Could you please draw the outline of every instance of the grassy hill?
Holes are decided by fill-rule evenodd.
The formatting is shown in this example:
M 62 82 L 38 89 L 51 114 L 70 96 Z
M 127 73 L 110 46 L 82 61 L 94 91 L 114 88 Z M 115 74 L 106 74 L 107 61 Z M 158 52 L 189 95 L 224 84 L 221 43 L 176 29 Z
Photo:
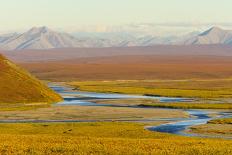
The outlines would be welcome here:
M 6 59 L 4 56 L 0 55 L 0 103 L 39 103 L 43 102 L 50 103 L 57 102 L 62 100 L 62 98 L 52 90 L 47 87 L 47 86 L 31 75 L 28 72 Z

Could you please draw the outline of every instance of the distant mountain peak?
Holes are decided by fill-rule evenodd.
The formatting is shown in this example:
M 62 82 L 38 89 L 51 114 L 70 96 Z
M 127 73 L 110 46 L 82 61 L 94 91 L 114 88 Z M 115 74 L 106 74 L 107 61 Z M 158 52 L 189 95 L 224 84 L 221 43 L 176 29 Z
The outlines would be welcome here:
M 212 31 L 225 31 L 221 28 L 216 26 L 214 26 L 209 29 Z
M 111 35 L 92 37 L 81 37 L 81 35 L 73 36 L 67 33 L 58 32 L 51 29 L 45 26 L 39 27 L 34 27 L 24 33 L 7 35 L 5 37 L 4 35 L 0 36 L 0 48 L 6 50 L 14 50 L 33 49 L 37 49 L 44 50 L 42 49 L 63 48 L 70 48 L 79 47 L 84 48 L 84 47 L 88 48 L 103 47 L 117 47 L 140 46 L 167 45 L 192 45 L 199 44 L 197 45 L 206 44 L 213 44 L 232 45 L 232 31 L 223 29 L 215 26 L 201 33 L 199 32 L 190 33 L 182 36 L 178 35 L 179 36 L 167 36 L 163 37 L 150 35 L 148 34 L 141 36 L 140 35 L 134 36 L 123 35 L 114 35 L 116 34 Z
M 13 50 L 32 49 L 44 49 L 59 48 L 72 47 L 76 47 L 77 45 L 77 39 L 68 34 L 62 33 L 57 32 L 52 30 L 45 26 L 41 26 L 43 27 L 34 27 L 27 31 L 19 35 L 15 36 L 13 36 L 7 40 L 1 43 L 1 47 L 2 49 Z M 1 39 L 2 40 L 5 38 Z
M 29 33 L 33 34 L 40 33 L 46 33 L 52 31 L 52 30 L 45 26 L 41 26 L 43 27 L 35 27 L 31 28 L 29 31 L 26 32 Z
M 226 31 L 222 29 L 222 28 L 214 26 L 215 27 L 212 27 L 209 29 L 200 34 L 200 36 L 209 35 L 207 34 L 214 33 L 220 33 Z
M 221 29 L 223 28 L 217 27 L 213 27 L 207 30 L 195 37 L 188 40 L 186 44 L 217 44 L 231 45 L 232 35 L 232 31 Z

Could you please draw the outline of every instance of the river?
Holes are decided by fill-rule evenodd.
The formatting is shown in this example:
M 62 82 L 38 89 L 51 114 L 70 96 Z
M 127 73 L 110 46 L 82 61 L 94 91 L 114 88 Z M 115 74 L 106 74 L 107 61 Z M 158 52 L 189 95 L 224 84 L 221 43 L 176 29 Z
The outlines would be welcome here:
M 158 100 L 161 102 L 182 102 L 191 101 L 191 99 L 184 98 L 164 97 L 133 95 L 118 94 L 104 93 L 89 92 L 77 91 L 73 91 L 73 88 L 62 85 L 55 85 L 53 84 L 49 86 L 58 93 L 64 98 L 64 101 L 57 104 L 57 105 L 62 106 L 72 105 L 87 106 L 99 106 L 124 107 L 123 105 L 107 104 L 99 104 L 95 103 L 97 99 L 98 100 L 105 100 L 112 99 L 116 100 L 125 99 L 151 99 Z M 222 112 L 218 112 L 211 110 L 199 110 L 192 109 L 188 110 L 182 110 L 188 113 L 190 117 L 189 118 L 177 119 L 170 119 L 171 123 L 162 124 L 158 126 L 152 126 L 144 127 L 150 131 L 154 131 L 174 134 L 188 136 L 201 136 L 197 134 L 193 134 L 184 132 L 186 129 L 192 126 L 206 124 L 209 120 L 217 118 L 232 117 L 230 113 Z M 145 107 L 135 106 L 127 106 L 125 107 L 138 108 L 143 108 Z M 213 112 L 215 117 L 210 117 L 209 114 L 213 114 Z M 174 109 L 170 109 L 168 110 L 172 110 Z

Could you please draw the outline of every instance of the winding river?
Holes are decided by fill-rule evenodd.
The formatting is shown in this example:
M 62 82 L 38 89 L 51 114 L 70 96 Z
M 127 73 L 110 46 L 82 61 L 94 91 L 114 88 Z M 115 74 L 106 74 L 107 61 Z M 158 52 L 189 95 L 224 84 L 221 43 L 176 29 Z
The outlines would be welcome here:
M 116 94 L 104 93 L 87 92 L 77 91 L 73 91 L 71 87 L 51 84 L 50 87 L 57 92 L 63 96 L 64 100 L 64 101 L 57 104 L 57 105 L 62 106 L 72 105 L 87 106 L 102 106 L 121 107 L 125 107 L 125 106 L 121 105 L 107 104 L 99 104 L 95 103 L 96 100 L 100 100 L 115 99 L 113 100 L 122 99 L 151 99 L 158 100 L 161 102 L 183 102 L 190 101 L 189 99 L 183 98 L 177 98 L 149 96 L 135 95 Z M 232 117 L 231 113 L 215 112 L 216 111 L 206 110 L 196 110 L 193 109 L 189 110 L 183 110 L 186 112 L 191 116 L 189 118 L 177 119 L 170 119 L 171 123 L 162 124 L 158 126 L 149 126 L 145 128 L 149 130 L 154 131 L 168 133 L 181 135 L 188 136 L 200 136 L 200 135 L 188 133 L 184 132 L 186 129 L 192 126 L 206 124 L 209 120 L 217 118 L 228 117 Z M 133 106 L 127 106 L 126 107 L 137 108 L 143 108 L 145 107 Z M 210 117 L 209 114 L 213 114 L 212 113 L 216 114 L 215 117 Z M 168 110 L 172 110 L 174 109 L 170 109 Z

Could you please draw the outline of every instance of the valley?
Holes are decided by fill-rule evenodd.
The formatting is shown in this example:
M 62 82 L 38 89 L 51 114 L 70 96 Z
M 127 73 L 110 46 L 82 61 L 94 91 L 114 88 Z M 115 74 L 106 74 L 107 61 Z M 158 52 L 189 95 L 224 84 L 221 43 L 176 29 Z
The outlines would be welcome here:
M 65 152 L 82 152 L 82 154 L 94 153 L 105 154 L 114 149 L 118 151 L 124 148 L 128 154 L 146 154 L 150 153 L 161 154 L 170 153 L 170 149 L 176 149 L 175 154 L 189 154 L 199 152 L 199 154 L 222 152 L 229 155 L 231 151 L 231 136 L 230 132 L 232 125 L 228 123 L 231 117 L 231 102 L 232 98 L 231 89 L 232 84 L 231 75 L 231 61 L 230 46 L 220 45 L 207 45 L 173 46 L 166 46 L 109 48 L 78 48 L 41 50 L 3 51 L 1 52 L 41 80 L 65 100 L 57 103 L 47 104 L 36 102 L 4 104 L 0 104 L 0 129 L 4 132 L 0 133 L 0 139 L 6 140 L 9 150 L 14 143 L 14 148 L 21 148 L 12 141 L 17 142 L 16 138 L 23 143 L 22 153 L 51 154 L 61 154 Z M 134 151 L 122 146 L 126 144 L 140 148 Z M 187 143 L 192 145 L 183 149 L 179 146 Z M 212 123 L 221 120 L 226 123 Z M 28 144 L 33 139 L 33 146 Z M 111 146 L 111 142 L 118 145 Z M 2 145 L 0 151 L 4 152 Z M 161 153 L 158 148 L 162 146 Z M 175 145 L 169 146 L 170 142 Z M 40 146 L 35 148 L 34 144 Z M 55 138 L 51 142 L 50 138 Z
M 0 28 L 0 155 L 232 155 L 232 15 L 232 1 L 226 0 L 172 0 L 79 0 L 9 0 L 1 1 L 0 10 L 1 23 Z
M 56 154 L 80 152 L 83 154 L 88 154 L 91 152 L 103 154 L 116 151 L 122 153 L 125 151 L 129 154 L 140 153 L 145 154 L 153 152 L 155 154 L 171 153 L 174 149 L 176 154 L 183 153 L 188 154 L 193 151 L 201 154 L 210 153 L 214 154 L 219 151 L 228 154 L 231 150 L 231 140 L 226 140 L 231 138 L 231 134 L 225 135 L 226 130 L 218 128 L 218 133 L 216 137 L 213 132 L 209 132 L 201 131 L 200 126 L 193 126 L 202 124 L 212 128 L 206 124 L 207 121 L 221 117 L 231 117 L 231 113 L 228 109 L 220 110 L 187 110 L 159 108 L 150 108 L 138 107 L 134 104 L 132 105 L 124 104 L 122 99 L 128 99 L 133 98 L 132 102 L 140 102 L 139 98 L 149 98 L 158 102 L 160 97 L 153 97 L 137 95 L 113 94 L 106 94 L 90 92 L 78 91 L 69 86 L 64 83 L 50 83 L 49 86 L 64 97 L 64 101 L 47 107 L 39 107 L 32 109 L 28 109 L 0 110 L 0 131 L 1 129 L 0 139 L 5 142 L 0 144 L 0 152 L 4 152 L 9 153 L 10 149 L 13 153 L 20 149 L 23 154 L 31 153 L 42 154 L 47 153 L 52 154 Z M 136 149 L 129 149 L 123 146 L 127 144 Z M 186 145 L 186 141 L 189 145 L 184 148 L 179 146 Z M 228 124 L 228 130 L 232 126 Z M 3 148 L 7 145 L 7 151 Z M 29 142 L 33 140 L 33 145 Z M 199 128 L 197 131 L 193 128 Z M 162 150 L 158 149 L 162 146 Z M 108 104 L 104 103 L 107 100 Z M 170 142 L 175 144 L 170 145 Z M 179 136 L 173 134 L 179 134 Z M 115 146 L 110 145 L 111 143 Z

